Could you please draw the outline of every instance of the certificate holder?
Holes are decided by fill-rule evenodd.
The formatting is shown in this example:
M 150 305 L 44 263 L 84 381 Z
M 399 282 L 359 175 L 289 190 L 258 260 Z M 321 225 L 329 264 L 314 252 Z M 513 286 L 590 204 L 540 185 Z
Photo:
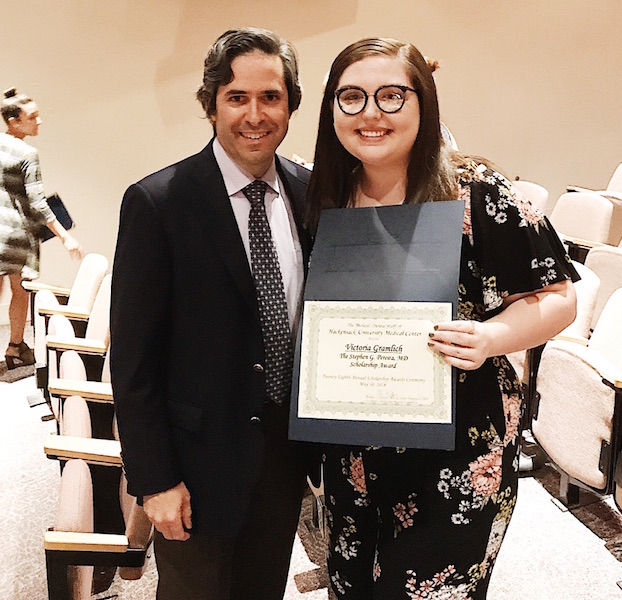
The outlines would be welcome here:
M 290 438 L 305 441 L 340 444 L 453 450 L 455 444 L 455 384 L 452 371 L 440 356 L 427 347 L 428 334 L 435 323 L 456 318 L 464 204 L 461 200 L 389 207 L 326 210 L 321 214 L 305 290 L 302 321 L 296 349 L 290 416 Z

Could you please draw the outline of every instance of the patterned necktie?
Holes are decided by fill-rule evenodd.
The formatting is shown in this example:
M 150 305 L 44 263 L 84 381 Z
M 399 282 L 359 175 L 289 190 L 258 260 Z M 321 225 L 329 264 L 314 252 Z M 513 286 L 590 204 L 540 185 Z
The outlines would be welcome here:
M 249 217 L 249 235 L 251 263 L 258 302 L 265 352 L 266 391 L 268 398 L 276 403 L 281 404 L 288 399 L 290 393 L 293 363 L 293 349 L 289 325 L 288 313 L 282 277 L 277 255 L 266 213 L 264 199 L 267 184 L 260 180 L 256 180 L 242 190 L 251 205 Z

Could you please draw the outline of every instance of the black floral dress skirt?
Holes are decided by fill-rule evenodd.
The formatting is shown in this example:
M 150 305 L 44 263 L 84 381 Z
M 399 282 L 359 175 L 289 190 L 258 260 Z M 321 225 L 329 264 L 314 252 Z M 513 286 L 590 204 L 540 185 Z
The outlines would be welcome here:
M 433 451 L 409 449 L 328 445 L 323 448 L 324 481 L 330 531 L 328 566 L 332 588 L 337 597 L 361 600 L 444 600 L 485 598 L 491 573 L 516 502 L 522 394 L 515 372 L 504 356 L 489 358 L 477 371 L 457 371 L 456 447 L 454 451 Z M 461 171 L 461 198 L 465 201 L 458 312 L 461 319 L 484 321 L 499 312 L 505 296 L 532 291 L 553 283 L 578 277 L 550 223 L 501 174 L 474 162 Z

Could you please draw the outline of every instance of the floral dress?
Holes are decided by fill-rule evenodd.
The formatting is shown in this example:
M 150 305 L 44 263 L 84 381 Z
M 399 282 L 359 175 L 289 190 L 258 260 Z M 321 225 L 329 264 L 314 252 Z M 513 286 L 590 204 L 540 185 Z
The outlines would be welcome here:
M 454 452 L 397 448 L 325 446 L 323 456 L 326 498 L 330 531 L 328 566 L 333 591 L 339 597 L 361 600 L 437 600 L 485 598 L 491 572 L 516 502 L 519 441 L 522 398 L 519 381 L 505 356 L 489 358 L 477 371 L 457 371 L 456 447 Z M 458 306 L 459 319 L 484 321 L 501 311 L 504 297 L 534 290 L 556 282 L 579 278 L 548 220 L 523 197 L 501 174 L 473 161 L 460 170 L 460 198 L 465 201 Z

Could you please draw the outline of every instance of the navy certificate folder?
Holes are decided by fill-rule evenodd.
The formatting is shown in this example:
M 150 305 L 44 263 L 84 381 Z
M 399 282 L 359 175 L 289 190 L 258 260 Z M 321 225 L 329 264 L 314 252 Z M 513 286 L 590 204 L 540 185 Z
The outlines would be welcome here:
M 457 314 L 458 287 L 464 204 L 461 200 L 419 204 L 368 208 L 325 210 L 321 216 L 311 258 L 303 302 L 316 301 L 431 302 L 451 303 L 453 319 Z M 452 450 L 455 445 L 455 382 L 452 382 L 452 396 L 451 423 L 423 423 L 298 417 L 298 404 L 301 346 L 306 343 L 299 333 L 296 351 L 289 425 L 290 438 L 303 441 L 371 446 L 384 446 Z M 302 321 L 306 318 L 303 305 Z

